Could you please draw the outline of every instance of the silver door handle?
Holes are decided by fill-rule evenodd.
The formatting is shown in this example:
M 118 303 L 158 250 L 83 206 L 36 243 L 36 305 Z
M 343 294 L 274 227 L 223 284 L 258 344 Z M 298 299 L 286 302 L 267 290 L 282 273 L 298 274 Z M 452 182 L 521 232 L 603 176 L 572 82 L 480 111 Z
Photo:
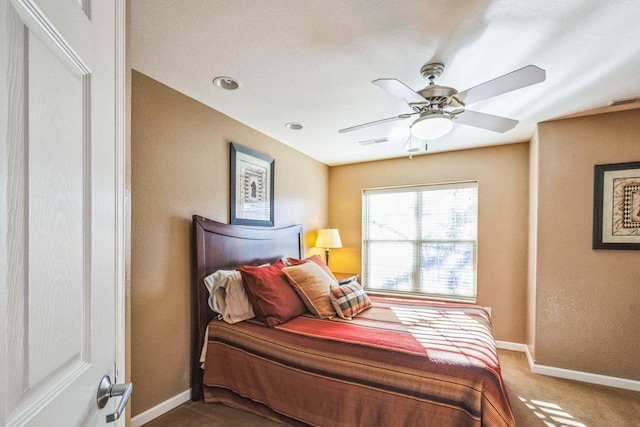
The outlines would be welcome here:
M 109 376 L 105 375 L 102 379 L 97 392 L 97 405 L 100 409 L 104 408 L 111 397 L 115 397 L 122 396 L 122 397 L 114 413 L 106 416 L 107 423 L 113 422 L 119 418 L 123 412 L 126 405 L 132 393 L 133 383 L 112 384 Z

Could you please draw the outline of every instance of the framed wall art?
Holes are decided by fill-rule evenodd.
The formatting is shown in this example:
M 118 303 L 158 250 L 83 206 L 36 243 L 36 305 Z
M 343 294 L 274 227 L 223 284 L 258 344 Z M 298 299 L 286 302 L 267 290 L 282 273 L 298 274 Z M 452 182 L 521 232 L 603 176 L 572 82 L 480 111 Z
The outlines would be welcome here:
M 640 250 L 640 162 L 595 165 L 594 195 L 593 249 Z
M 243 146 L 231 142 L 230 195 L 230 223 L 238 225 L 261 226 L 274 227 L 274 176 L 275 162 L 274 158 Z

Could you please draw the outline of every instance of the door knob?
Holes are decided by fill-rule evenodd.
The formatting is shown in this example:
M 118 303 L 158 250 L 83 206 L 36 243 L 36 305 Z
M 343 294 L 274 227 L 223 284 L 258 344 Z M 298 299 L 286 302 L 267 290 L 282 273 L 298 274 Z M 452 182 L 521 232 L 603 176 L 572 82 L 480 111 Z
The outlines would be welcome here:
M 107 423 L 113 422 L 119 418 L 123 412 L 132 392 L 133 384 L 131 383 L 112 384 L 109 376 L 105 375 L 102 379 L 99 386 L 97 394 L 97 405 L 99 409 L 104 408 L 111 397 L 115 397 L 122 396 L 122 397 L 114 413 L 106 416 Z

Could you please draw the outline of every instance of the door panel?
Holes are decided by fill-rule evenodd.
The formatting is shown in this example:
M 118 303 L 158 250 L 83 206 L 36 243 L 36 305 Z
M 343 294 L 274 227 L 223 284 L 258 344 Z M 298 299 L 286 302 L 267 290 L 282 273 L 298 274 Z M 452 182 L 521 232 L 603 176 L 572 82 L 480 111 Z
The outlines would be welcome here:
M 0 288 L 0 322 L 7 343 L 1 358 L 0 390 L 4 398 L 0 404 L 0 424 L 44 426 L 103 425 L 117 403 L 112 400 L 102 411 L 96 407 L 96 390 L 104 374 L 115 377 L 116 334 L 116 296 L 122 274 L 117 243 L 122 240 L 122 218 L 118 216 L 119 179 L 116 175 L 123 167 L 123 158 L 119 156 L 117 135 L 116 6 L 119 2 L 63 0 L 0 0 L 0 41 L 8 62 L 2 77 L 3 93 L 9 94 L 0 109 L 7 119 L 0 121 L 7 143 L 5 148 L 6 182 L 0 193 L 7 202 L 0 214 L 0 236 L 7 236 L 0 246 L 7 257 L 0 260 L 4 289 Z
M 29 227 L 28 250 L 29 304 L 27 308 L 29 337 L 28 344 L 28 357 L 29 387 L 34 386 L 61 368 L 72 369 L 83 362 L 83 330 L 89 310 L 84 310 L 85 284 L 85 263 L 90 257 L 84 249 L 85 224 L 90 222 L 85 216 L 86 200 L 90 200 L 90 194 L 84 194 L 89 183 L 84 180 L 84 149 L 85 145 L 83 103 L 83 76 L 73 74 L 38 38 L 29 33 L 28 46 L 28 112 L 28 147 Z

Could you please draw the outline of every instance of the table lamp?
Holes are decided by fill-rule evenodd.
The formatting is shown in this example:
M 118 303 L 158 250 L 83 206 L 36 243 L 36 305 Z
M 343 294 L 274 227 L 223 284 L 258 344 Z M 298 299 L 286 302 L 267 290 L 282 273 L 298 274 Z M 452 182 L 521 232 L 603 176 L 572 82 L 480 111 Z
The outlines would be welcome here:
M 325 248 L 326 259 L 326 263 L 328 267 L 329 264 L 330 252 L 332 248 L 341 248 L 342 245 L 338 229 L 322 229 L 318 231 L 317 238 L 315 246 L 321 248 Z

